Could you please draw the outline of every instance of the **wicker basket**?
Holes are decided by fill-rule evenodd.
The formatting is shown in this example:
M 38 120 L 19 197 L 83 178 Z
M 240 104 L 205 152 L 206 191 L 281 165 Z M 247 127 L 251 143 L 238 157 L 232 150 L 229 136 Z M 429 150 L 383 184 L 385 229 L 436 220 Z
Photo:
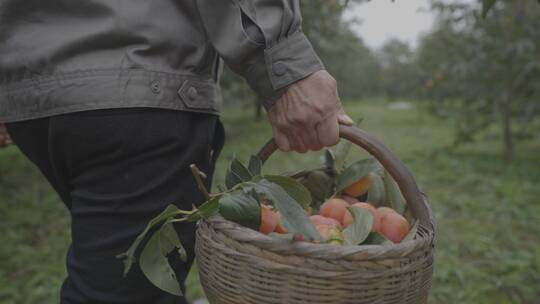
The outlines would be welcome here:
M 426 303 L 432 280 L 435 227 L 431 211 L 426 198 L 419 190 L 411 174 L 399 159 L 377 140 L 358 128 L 341 126 L 339 135 L 363 148 L 379 160 L 397 182 L 414 216 L 419 222 L 419 228 L 414 240 L 394 245 L 340 246 L 323 245 L 274 239 L 226 220 L 217 216 L 199 223 L 197 234 L 196 253 L 201 283 L 211 304 L 285 304 L 289 303 L 330 304 L 341 303 L 345 304 L 376 303 L 387 304 Z M 258 154 L 265 161 L 276 149 L 275 143 L 271 140 Z

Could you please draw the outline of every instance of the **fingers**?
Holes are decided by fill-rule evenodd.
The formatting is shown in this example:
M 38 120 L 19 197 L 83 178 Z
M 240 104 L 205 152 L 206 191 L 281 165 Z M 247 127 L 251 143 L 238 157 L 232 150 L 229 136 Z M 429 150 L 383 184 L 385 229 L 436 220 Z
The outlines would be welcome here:
M 306 146 L 307 150 L 316 151 L 320 151 L 323 147 L 319 141 L 318 135 L 317 134 L 316 125 L 313 125 L 305 134 L 303 138 L 304 142 Z
M 291 144 L 291 149 L 295 151 L 300 153 L 304 153 L 308 151 L 308 148 L 304 140 L 303 136 L 301 132 L 291 132 L 289 136 Z
M 339 127 L 338 120 L 336 115 L 333 115 L 320 123 L 316 126 L 319 141 L 323 147 L 327 147 L 335 145 L 339 142 Z
M 291 146 L 288 139 L 287 135 L 280 131 L 273 125 L 272 124 L 272 128 L 273 136 L 274 140 L 280 151 L 287 152 L 291 151 Z
M 353 119 L 344 112 L 343 108 L 338 112 L 338 116 L 337 116 L 339 124 L 350 126 L 352 126 L 354 123 Z

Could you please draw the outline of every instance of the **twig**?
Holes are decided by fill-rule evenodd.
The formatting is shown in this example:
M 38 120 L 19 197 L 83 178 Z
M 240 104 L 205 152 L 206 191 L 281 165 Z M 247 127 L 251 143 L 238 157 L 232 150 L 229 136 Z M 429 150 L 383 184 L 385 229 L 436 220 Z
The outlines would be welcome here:
M 202 177 L 206 178 L 206 175 L 198 169 L 198 168 L 195 164 L 191 164 L 190 167 L 199 189 L 202 193 L 207 201 L 211 199 L 211 197 L 203 182 L 201 178 Z

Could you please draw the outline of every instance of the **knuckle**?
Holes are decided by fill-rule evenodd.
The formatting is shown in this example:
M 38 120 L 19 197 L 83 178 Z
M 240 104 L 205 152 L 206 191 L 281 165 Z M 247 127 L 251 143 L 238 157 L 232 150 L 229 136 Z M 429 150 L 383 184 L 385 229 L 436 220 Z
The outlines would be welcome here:
M 287 121 L 285 120 L 279 119 L 274 122 L 274 126 L 279 130 L 282 131 L 287 129 L 289 125 Z
M 338 84 L 336 79 L 334 77 L 330 76 L 329 75 L 328 81 L 331 87 L 333 88 L 337 88 Z
M 294 115 L 292 115 L 289 117 L 289 121 L 291 125 L 300 126 L 306 125 L 309 119 L 309 117 L 303 113 L 298 113 Z

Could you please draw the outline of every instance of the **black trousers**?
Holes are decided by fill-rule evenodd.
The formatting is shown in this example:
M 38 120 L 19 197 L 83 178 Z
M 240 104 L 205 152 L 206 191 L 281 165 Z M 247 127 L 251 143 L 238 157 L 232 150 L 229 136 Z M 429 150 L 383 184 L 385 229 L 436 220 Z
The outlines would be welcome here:
M 125 279 L 122 274 L 123 264 L 115 256 L 125 251 L 151 218 L 159 214 L 170 202 L 187 211 L 194 204 L 199 204 L 205 199 L 199 192 L 188 165 L 194 163 L 209 176 L 206 182 L 210 186 L 215 161 L 221 149 L 224 139 L 223 128 L 218 117 L 212 115 L 156 109 L 139 108 L 135 109 L 117 109 L 81 112 L 10 124 L 6 125 L 14 141 L 25 155 L 36 164 L 70 210 L 72 243 L 67 254 L 67 277 L 61 289 L 61 304 L 118 304 L 123 303 L 160 304 L 187 303 L 184 299 L 170 295 L 153 286 L 144 276 L 137 264 Z M 195 224 L 187 223 L 176 226 L 189 257 L 187 263 L 171 257 L 170 261 L 179 279 L 184 281 L 193 262 L 194 254 Z

